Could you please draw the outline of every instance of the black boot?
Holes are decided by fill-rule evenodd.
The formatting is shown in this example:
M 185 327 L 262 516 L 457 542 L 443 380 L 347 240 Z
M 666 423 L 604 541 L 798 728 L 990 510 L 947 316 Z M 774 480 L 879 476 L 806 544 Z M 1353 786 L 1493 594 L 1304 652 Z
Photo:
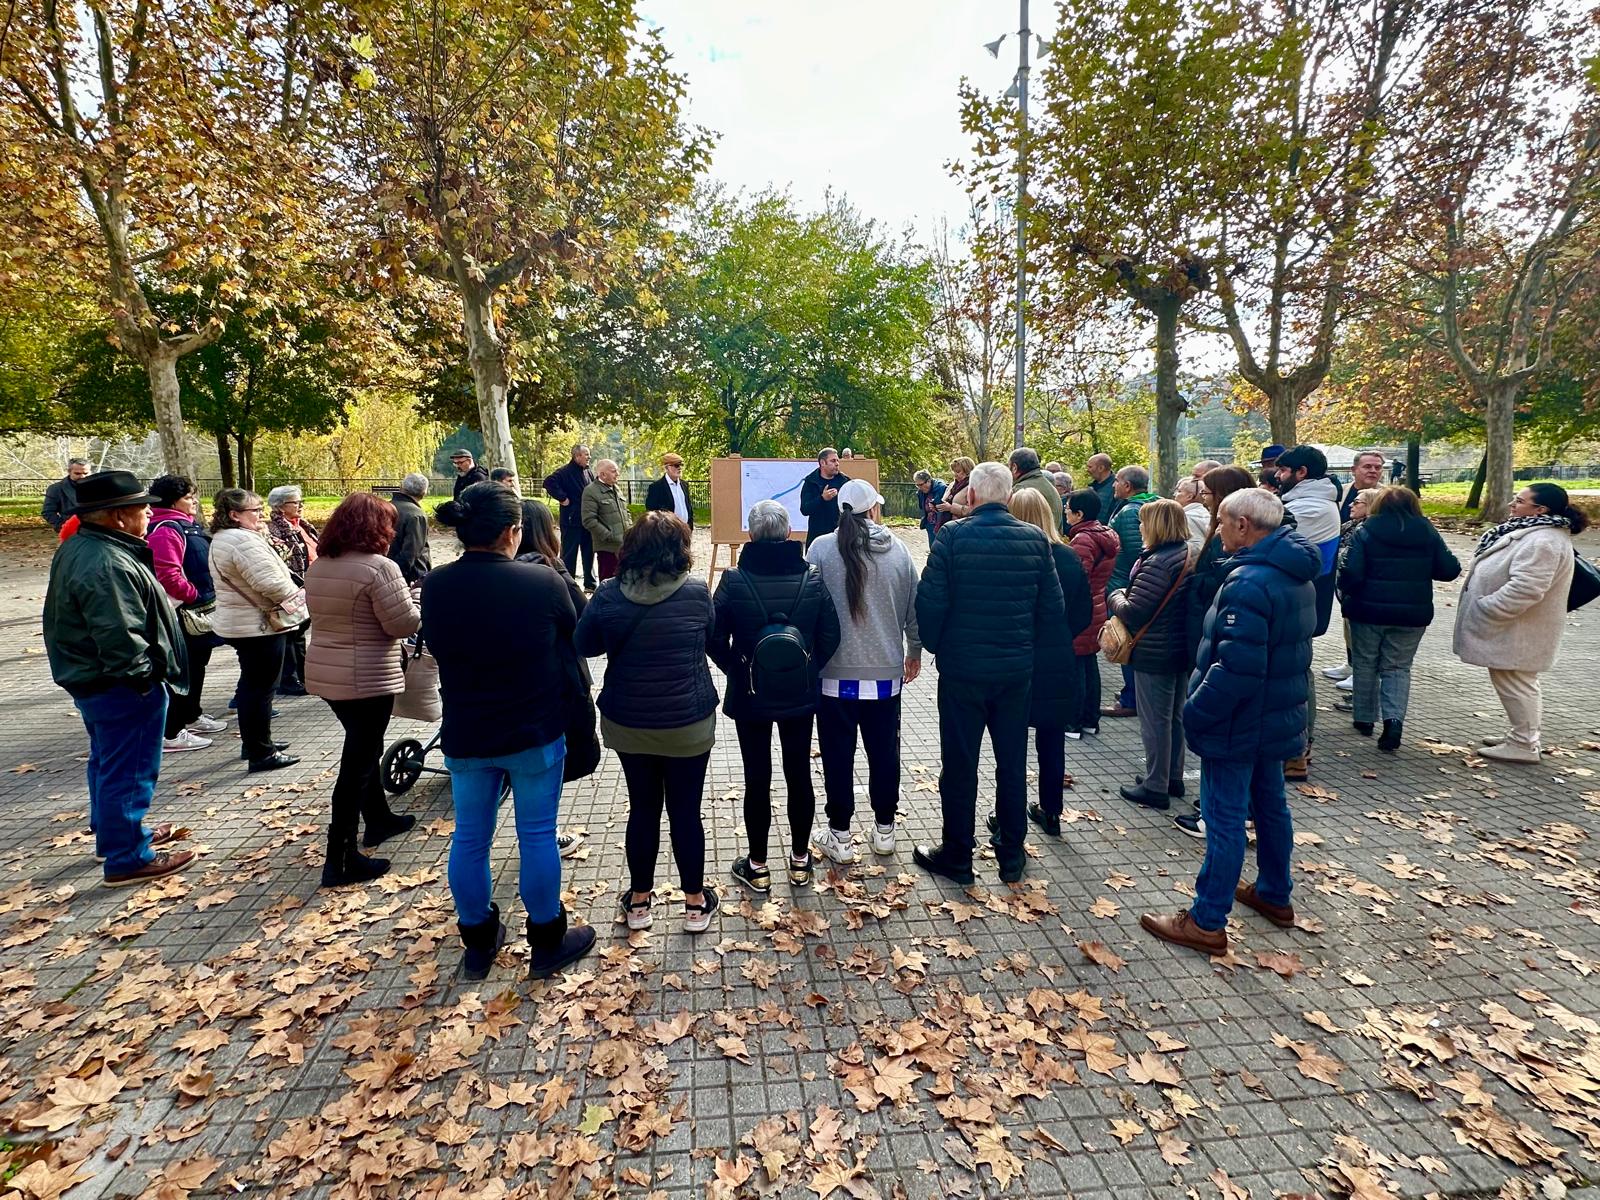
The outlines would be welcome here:
M 481 980 L 487 977 L 498 953 L 505 943 L 508 929 L 500 919 L 498 905 L 491 903 L 490 916 L 484 921 L 475 925 L 457 924 L 465 949 L 461 965 L 461 976 L 467 980 Z
M 322 875 L 322 887 L 332 887 L 365 883 L 383 876 L 389 870 L 390 864 L 387 859 L 365 856 L 355 848 L 353 830 L 350 841 L 339 847 L 330 842 Z
M 1396 751 L 1401 744 L 1403 732 L 1403 723 L 1399 720 L 1385 719 L 1383 723 L 1383 731 L 1378 740 L 1378 748 L 1383 751 L 1392 752 Z
M 365 827 L 363 835 L 363 844 L 367 847 L 377 846 L 389 838 L 405 833 L 415 826 L 417 819 L 414 814 L 396 814 L 386 809 L 383 813 L 365 819 Z
M 537 923 L 528 917 L 526 930 L 531 952 L 529 974 L 529 979 L 546 979 L 587 954 L 597 940 L 593 926 L 568 927 L 567 913 L 563 905 L 555 918 L 549 921 Z

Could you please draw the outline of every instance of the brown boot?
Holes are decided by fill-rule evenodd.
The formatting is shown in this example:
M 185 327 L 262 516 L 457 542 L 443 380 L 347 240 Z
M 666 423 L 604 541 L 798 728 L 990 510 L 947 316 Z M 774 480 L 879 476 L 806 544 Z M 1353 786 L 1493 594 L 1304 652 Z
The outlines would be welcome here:
M 1166 915 L 1145 914 L 1140 917 L 1140 924 L 1145 930 L 1161 940 L 1203 952 L 1213 956 L 1222 956 L 1228 953 L 1228 939 L 1225 929 L 1210 931 L 1199 927 L 1188 910 Z
M 1310 756 L 1309 752 L 1303 755 L 1294 757 L 1286 761 L 1284 765 L 1284 776 L 1286 781 L 1304 781 L 1308 779 Z
M 1280 905 L 1268 903 L 1259 897 L 1254 883 L 1239 886 L 1236 890 L 1236 900 L 1262 915 L 1274 924 L 1282 928 L 1292 928 L 1295 923 L 1295 915 L 1292 905 Z
M 103 886 L 110 887 L 134 886 L 165 877 L 185 868 L 196 856 L 194 851 L 159 852 L 153 859 L 134 871 L 104 875 Z

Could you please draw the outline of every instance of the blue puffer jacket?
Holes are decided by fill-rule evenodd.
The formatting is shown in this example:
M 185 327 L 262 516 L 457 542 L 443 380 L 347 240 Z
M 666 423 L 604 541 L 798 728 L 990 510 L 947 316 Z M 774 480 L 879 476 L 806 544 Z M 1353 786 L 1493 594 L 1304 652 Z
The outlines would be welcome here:
M 1232 557 L 1229 571 L 1206 618 L 1182 718 L 1188 747 L 1203 758 L 1286 759 L 1304 753 L 1308 672 L 1312 655 L 1311 642 L 1316 626 L 1316 596 L 1312 582 L 1322 569 L 1319 549 L 1298 534 L 1281 528 Z
M 626 574 L 604 582 L 586 607 L 573 634 L 574 645 L 584 657 L 607 656 L 607 667 L 597 706 L 602 714 L 618 725 L 641 729 L 670 729 L 698 723 L 716 711 L 717 697 L 707 664 L 714 633 L 714 609 L 705 581 L 685 575 L 651 581 Z

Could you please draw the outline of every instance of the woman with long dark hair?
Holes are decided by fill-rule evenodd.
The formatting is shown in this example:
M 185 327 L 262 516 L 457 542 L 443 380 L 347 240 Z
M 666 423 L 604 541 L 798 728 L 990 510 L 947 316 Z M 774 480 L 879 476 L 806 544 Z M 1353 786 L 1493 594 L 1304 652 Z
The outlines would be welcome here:
M 684 900 L 684 930 L 692 934 L 707 931 L 720 906 L 716 891 L 704 882 L 705 836 L 701 810 L 706 772 L 715 737 L 717 697 L 706 660 L 714 632 L 714 609 L 705 581 L 692 577 L 689 527 L 671 512 L 646 512 L 622 537 L 615 577 L 603 581 L 577 626 L 575 646 L 585 657 L 607 656 L 607 670 L 597 705 L 605 744 L 619 756 L 630 801 L 625 844 L 631 881 L 618 900 L 622 918 L 631 930 L 650 927 L 662 814 L 665 807 Z
M 568 695 L 551 681 L 564 678 L 564 660 L 577 619 L 566 585 L 551 568 L 513 561 L 522 539 L 522 507 L 517 494 L 499 483 L 474 483 L 435 510 L 437 520 L 456 531 L 465 551 L 459 559 L 429 573 L 422 589 L 422 640 L 438 663 L 443 711 L 440 736 L 457 816 L 447 871 L 464 947 L 462 974 L 469 979 L 485 978 L 507 934 L 492 896 L 490 853 L 504 783 L 510 781 L 520 858 L 519 893 L 526 908 L 531 978 L 545 978 L 586 954 L 596 937 L 590 926 L 570 927 L 561 898 L 561 874 L 556 832 L 566 750 L 565 736 Z
M 324 698 L 345 732 L 338 774 L 333 787 L 323 887 L 365 882 L 386 873 L 388 860 L 363 855 L 357 848 L 357 822 L 365 823 L 363 844 L 370 848 L 413 827 L 416 817 L 392 813 L 381 781 L 380 761 L 395 696 L 405 689 L 398 642 L 416 632 L 421 616 L 398 566 L 386 556 L 394 532 L 394 506 L 372 493 L 356 492 L 345 498 L 330 516 L 320 536 L 318 557 L 309 563 L 306 576 L 307 602 L 317 631 L 307 650 L 304 679 L 309 693 Z
M 917 573 L 907 548 L 881 523 L 883 497 L 865 480 L 850 480 L 839 491 L 840 522 L 834 533 L 817 538 L 807 552 L 839 609 L 840 643 L 822 673 L 817 721 L 825 784 L 827 828 L 812 840 L 818 851 L 835 863 L 848 864 L 857 859 L 850 827 L 854 812 L 854 768 L 858 733 L 868 760 L 869 794 L 875 822 L 868 841 L 874 854 L 893 854 L 900 783 L 901 688 L 920 673 L 921 653 L 915 610 Z
M 1490 679 L 1511 724 L 1508 737 L 1488 739 L 1479 750 L 1483 757 L 1506 763 L 1537 764 L 1541 757 L 1542 698 L 1538 676 L 1553 665 L 1566 619 L 1566 603 L 1575 566 L 1572 538 L 1588 526 L 1588 516 L 1571 504 L 1566 490 L 1553 483 L 1535 483 L 1521 489 L 1512 504 L 1506 520 L 1482 535 L 1462 583 L 1454 633 L 1454 651 L 1464 662 L 1489 668 Z

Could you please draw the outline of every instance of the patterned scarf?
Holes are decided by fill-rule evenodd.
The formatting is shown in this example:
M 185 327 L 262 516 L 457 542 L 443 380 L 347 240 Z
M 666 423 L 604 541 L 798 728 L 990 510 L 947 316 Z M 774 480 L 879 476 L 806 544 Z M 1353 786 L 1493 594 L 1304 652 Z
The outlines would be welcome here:
M 1570 530 L 1571 523 L 1567 517 L 1547 513 L 1531 517 L 1511 518 L 1494 527 L 1481 537 L 1474 555 L 1480 557 L 1499 541 L 1511 533 L 1521 529 L 1543 527 L 1554 527 Z

